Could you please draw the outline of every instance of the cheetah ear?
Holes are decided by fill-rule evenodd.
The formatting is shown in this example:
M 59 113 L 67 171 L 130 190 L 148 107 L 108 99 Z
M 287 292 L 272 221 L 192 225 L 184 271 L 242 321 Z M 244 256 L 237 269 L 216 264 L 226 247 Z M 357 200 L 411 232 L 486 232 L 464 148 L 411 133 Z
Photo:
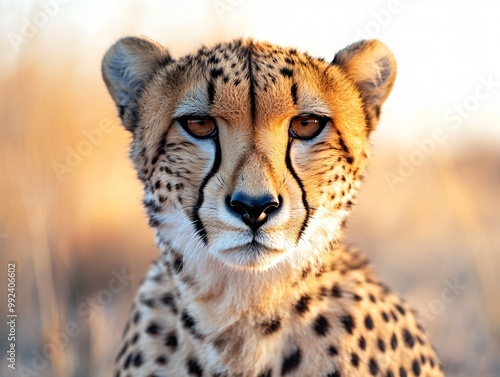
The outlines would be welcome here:
M 118 108 L 120 117 L 125 128 L 133 132 L 137 120 L 137 101 L 142 89 L 161 65 L 169 63 L 172 59 L 167 51 L 162 47 L 154 42 L 146 39 L 135 37 L 128 37 L 118 40 L 106 53 L 102 62 L 102 75 L 110 94 Z
M 381 106 L 391 92 L 395 80 L 397 69 L 396 61 L 392 53 L 386 45 L 377 40 L 363 40 L 350 45 L 337 53 L 332 63 L 338 65 L 344 69 L 358 87 L 364 103 L 368 130 L 372 131 L 378 122 Z

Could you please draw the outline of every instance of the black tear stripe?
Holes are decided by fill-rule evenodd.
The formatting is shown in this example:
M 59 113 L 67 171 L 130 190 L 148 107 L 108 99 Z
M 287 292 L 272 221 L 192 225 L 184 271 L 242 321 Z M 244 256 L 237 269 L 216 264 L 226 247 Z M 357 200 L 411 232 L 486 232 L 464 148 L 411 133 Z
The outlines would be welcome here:
M 247 62 L 246 61 L 247 69 L 247 74 L 249 82 L 249 96 L 250 100 L 251 112 L 252 121 L 255 121 L 256 115 L 256 110 L 255 87 L 255 79 L 253 75 L 252 60 L 252 51 L 253 45 L 250 45 L 245 49 Z
M 285 158 L 286 165 L 289 171 L 296 181 L 302 193 L 302 202 L 304 207 L 306 211 L 306 214 L 300 230 L 297 238 L 296 243 L 300 242 L 300 239 L 308 224 L 310 216 L 310 209 L 307 200 L 306 193 L 305 189 L 301 180 L 296 173 L 292 165 L 290 156 L 290 152 L 292 141 L 290 138 L 287 146 L 286 155 L 286 160 Z
M 207 233 L 205 228 L 199 216 L 199 211 L 203 203 L 204 199 L 204 190 L 209 181 L 217 172 L 219 168 L 221 161 L 221 151 L 219 139 L 217 136 L 212 139 L 215 145 L 216 151 L 214 162 L 212 167 L 210 171 L 204 179 L 201 185 L 199 190 L 198 199 L 194 207 L 191 215 L 191 219 L 194 225 L 198 234 L 201 238 L 205 245 L 208 243 Z

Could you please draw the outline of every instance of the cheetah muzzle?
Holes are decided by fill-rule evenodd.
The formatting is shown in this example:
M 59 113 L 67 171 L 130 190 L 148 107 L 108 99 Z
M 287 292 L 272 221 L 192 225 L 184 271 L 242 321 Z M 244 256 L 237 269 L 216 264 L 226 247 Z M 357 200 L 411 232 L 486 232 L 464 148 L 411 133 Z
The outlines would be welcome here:
M 411 308 L 377 279 L 363 255 L 342 243 L 342 230 L 350 212 L 368 160 L 370 135 L 378 123 L 381 107 L 393 87 L 397 63 L 388 48 L 377 40 L 361 41 L 338 52 L 331 63 L 288 48 L 243 39 L 201 50 L 175 60 L 164 47 L 145 39 L 131 37 L 119 40 L 107 51 L 102 64 L 103 77 L 125 128 L 132 133 L 131 157 L 145 191 L 144 204 L 162 256 L 151 267 L 135 301 L 116 361 L 116 376 L 195 376 L 199 377 L 356 376 L 442 376 L 438 360 Z

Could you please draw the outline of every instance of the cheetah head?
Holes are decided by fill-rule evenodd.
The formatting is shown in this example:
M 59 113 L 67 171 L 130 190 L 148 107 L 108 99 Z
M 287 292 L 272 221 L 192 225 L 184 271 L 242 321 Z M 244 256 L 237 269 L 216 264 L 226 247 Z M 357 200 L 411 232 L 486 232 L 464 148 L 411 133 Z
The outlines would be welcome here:
M 145 205 L 158 238 L 194 263 L 208 257 L 231 268 L 264 270 L 285 260 L 300 261 L 335 241 L 352 205 L 368 157 L 369 135 L 378 122 L 381 106 L 391 91 L 396 75 L 396 61 L 386 46 L 375 40 L 357 42 L 339 52 L 331 63 L 296 51 L 250 40 L 233 42 L 201 49 L 195 54 L 173 59 L 164 47 L 145 39 L 131 37 L 120 40 L 109 49 L 103 60 L 102 69 L 105 83 L 118 108 L 122 123 L 133 135 L 131 157 L 145 189 Z

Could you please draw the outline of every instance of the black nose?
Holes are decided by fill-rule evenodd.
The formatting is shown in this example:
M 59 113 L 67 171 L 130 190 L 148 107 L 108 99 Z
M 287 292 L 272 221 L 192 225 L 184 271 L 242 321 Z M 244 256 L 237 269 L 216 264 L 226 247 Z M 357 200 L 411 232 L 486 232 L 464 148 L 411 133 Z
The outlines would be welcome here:
M 245 224 L 249 226 L 254 232 L 267 221 L 269 215 L 277 211 L 282 203 L 281 196 L 276 197 L 270 194 L 258 197 L 253 197 L 241 192 L 236 192 L 232 197 L 228 196 L 226 198 L 226 204 L 230 211 L 239 215 Z

